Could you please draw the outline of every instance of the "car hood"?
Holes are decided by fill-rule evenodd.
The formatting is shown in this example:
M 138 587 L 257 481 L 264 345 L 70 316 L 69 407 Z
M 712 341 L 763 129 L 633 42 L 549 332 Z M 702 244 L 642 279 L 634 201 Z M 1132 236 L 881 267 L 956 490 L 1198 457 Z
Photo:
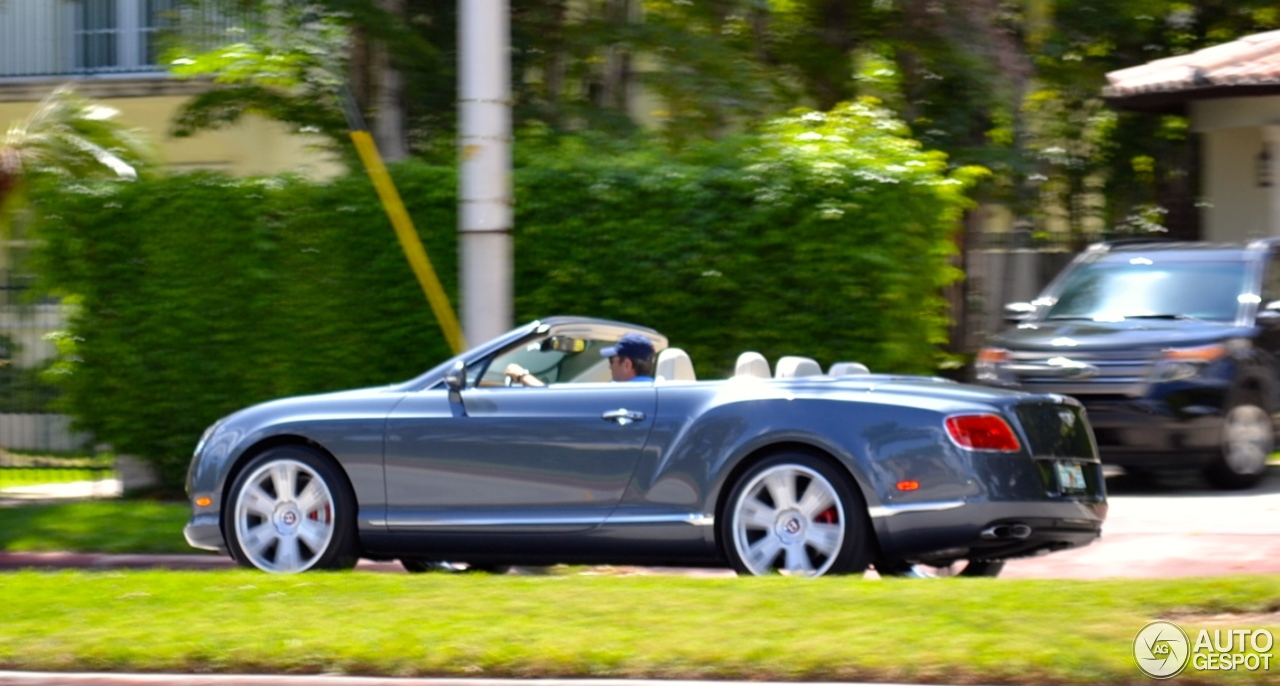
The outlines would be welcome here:
M 316 412 L 333 411 L 341 411 L 354 405 L 377 411 L 384 410 L 388 413 L 404 394 L 403 384 L 381 386 L 289 397 L 267 401 L 241 410 L 228 417 L 227 421 L 236 423 L 260 421 L 266 418 L 278 420 L 298 415 L 306 416 Z
M 1248 335 L 1251 329 L 1226 323 L 1195 320 L 1129 319 L 1121 321 L 1047 321 L 1030 323 L 1002 332 L 991 339 L 989 345 L 1018 350 L 1077 351 L 1156 348 L 1207 343 L 1232 337 Z

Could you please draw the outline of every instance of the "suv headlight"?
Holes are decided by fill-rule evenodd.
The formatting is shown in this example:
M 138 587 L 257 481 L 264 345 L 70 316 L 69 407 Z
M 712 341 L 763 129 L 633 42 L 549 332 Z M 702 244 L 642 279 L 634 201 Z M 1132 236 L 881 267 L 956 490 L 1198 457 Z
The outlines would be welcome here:
M 993 347 L 984 347 L 978 351 L 975 361 L 975 371 L 976 379 L 979 383 L 998 384 L 1008 385 L 1013 383 L 1013 378 L 1003 369 L 1011 360 L 1010 352 L 1006 349 Z
M 1199 376 L 1206 367 L 1228 355 L 1229 347 L 1224 342 L 1187 348 L 1171 348 L 1163 351 L 1161 361 L 1157 364 L 1153 376 L 1154 382 L 1169 382 L 1190 379 Z

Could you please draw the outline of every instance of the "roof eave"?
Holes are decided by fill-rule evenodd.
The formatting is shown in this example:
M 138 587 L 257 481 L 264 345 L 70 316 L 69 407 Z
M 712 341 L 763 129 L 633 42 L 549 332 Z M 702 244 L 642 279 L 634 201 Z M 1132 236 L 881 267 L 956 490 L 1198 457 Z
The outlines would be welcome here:
M 1202 87 L 1173 90 L 1149 90 L 1119 94 L 1114 93 L 1109 89 L 1104 89 L 1103 96 L 1108 105 L 1116 109 L 1165 114 L 1187 115 L 1187 104 L 1193 101 L 1241 97 L 1253 97 L 1280 94 L 1280 82 L 1274 83 L 1242 85 L 1211 85 Z

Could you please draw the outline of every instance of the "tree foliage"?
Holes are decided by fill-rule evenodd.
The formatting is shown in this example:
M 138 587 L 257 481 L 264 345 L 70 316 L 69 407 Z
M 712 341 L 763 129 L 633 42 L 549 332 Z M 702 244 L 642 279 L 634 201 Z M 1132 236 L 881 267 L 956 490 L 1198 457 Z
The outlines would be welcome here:
M 1181 117 L 1114 111 L 1100 98 L 1106 72 L 1228 41 L 1250 33 L 1280 28 L 1280 11 L 1268 0 L 707 0 L 511 0 L 513 81 L 517 126 L 539 123 L 559 131 L 594 131 L 623 138 L 646 126 L 677 147 L 730 136 L 798 105 L 823 110 L 865 94 L 880 97 L 911 129 L 913 138 L 947 153 L 953 165 L 978 164 L 995 172 L 976 192 L 983 201 L 1003 203 L 1038 229 L 1074 232 L 1172 230 L 1188 237 L 1198 232 L 1195 142 Z M 403 17 L 387 14 L 381 0 L 318 0 L 314 2 L 361 39 L 386 44 L 406 78 L 405 103 L 414 150 L 441 160 L 452 154 L 457 47 L 456 2 L 404 0 Z M 255 108 L 294 122 L 317 108 L 287 88 L 271 94 L 241 85 L 196 104 L 217 116 L 190 116 L 193 128 L 240 108 Z M 356 49 L 347 65 L 360 93 L 369 82 Z M 199 0 L 258 7 L 269 0 Z

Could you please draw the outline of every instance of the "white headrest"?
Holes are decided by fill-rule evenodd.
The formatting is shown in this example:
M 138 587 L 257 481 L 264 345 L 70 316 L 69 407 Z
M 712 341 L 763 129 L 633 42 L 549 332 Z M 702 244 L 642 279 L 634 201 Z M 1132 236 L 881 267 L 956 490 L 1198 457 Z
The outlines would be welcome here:
M 655 375 L 657 380 L 679 381 L 695 381 L 696 377 L 690 358 L 681 348 L 666 348 L 658 354 L 657 358 Z
M 855 362 L 837 362 L 832 364 L 827 373 L 828 375 L 833 377 L 869 374 L 870 370 L 866 365 Z
M 735 366 L 734 376 L 746 376 L 762 378 L 771 378 L 771 373 L 767 360 L 762 354 L 752 351 L 740 353 L 737 359 Z
M 811 358 L 796 356 L 784 356 L 778 360 L 775 370 L 775 378 L 791 378 L 807 376 L 817 376 L 822 374 L 822 370 L 816 361 Z

